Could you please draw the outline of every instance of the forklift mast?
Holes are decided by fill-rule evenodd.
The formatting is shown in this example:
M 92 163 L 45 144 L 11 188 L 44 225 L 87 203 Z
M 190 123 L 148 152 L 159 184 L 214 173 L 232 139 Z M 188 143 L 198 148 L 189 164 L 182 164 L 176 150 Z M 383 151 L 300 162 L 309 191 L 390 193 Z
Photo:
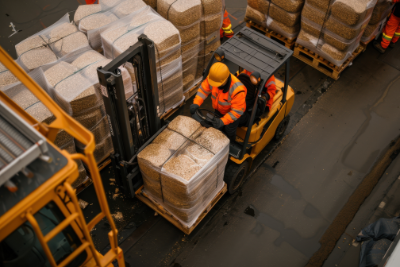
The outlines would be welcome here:
M 98 68 L 98 73 L 101 90 L 108 120 L 114 148 L 114 153 L 111 155 L 112 165 L 114 169 L 116 182 L 120 190 L 127 196 L 134 197 L 134 192 L 141 186 L 142 182 L 139 169 L 136 160 L 136 156 L 145 146 L 154 135 L 161 129 L 160 110 L 160 106 L 158 94 L 156 61 L 155 54 L 155 44 L 143 34 L 138 37 L 138 42 L 105 66 Z M 119 67 L 125 64 L 132 64 L 134 69 L 137 88 L 137 93 L 132 96 L 128 99 L 125 99 L 125 93 L 123 81 Z

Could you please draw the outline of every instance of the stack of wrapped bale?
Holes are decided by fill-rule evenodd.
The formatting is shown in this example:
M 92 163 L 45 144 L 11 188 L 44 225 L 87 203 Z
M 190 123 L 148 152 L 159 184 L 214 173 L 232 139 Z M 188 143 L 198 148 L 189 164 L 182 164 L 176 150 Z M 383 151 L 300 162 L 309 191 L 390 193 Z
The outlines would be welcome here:
M 96 161 L 100 162 L 110 154 L 113 150 L 112 141 L 109 131 L 103 103 L 100 91 L 100 87 L 97 75 L 97 67 L 104 66 L 111 61 L 97 52 L 90 49 L 83 49 L 60 59 L 54 63 L 43 66 L 44 73 L 50 89 L 50 93 L 59 106 L 62 108 L 95 135 L 96 148 L 94 154 Z M 84 149 L 83 145 L 76 141 L 76 145 L 78 152 L 82 152 Z M 128 79 L 130 84 L 130 77 L 127 73 L 123 79 Z
M 39 122 L 49 124 L 56 119 L 49 109 L 24 86 L 21 82 L 18 81 L 14 83 L 0 88 L 3 92 L 30 115 Z M 70 154 L 76 153 L 74 139 L 68 133 L 63 130 L 60 130 L 57 135 L 54 144 L 61 149 L 66 149 Z M 30 77 L 36 81 L 46 92 L 49 92 L 49 88 L 46 82 L 44 74 L 41 68 L 38 68 L 29 73 Z M 78 179 L 73 183 L 73 187 L 75 188 L 88 179 L 86 171 L 81 160 L 77 160 L 79 175 Z
M 306 0 L 302 13 L 301 24 L 301 31 L 296 42 L 302 46 L 312 51 L 337 66 L 341 66 L 352 54 L 358 47 L 362 36 L 367 25 L 370 20 L 372 12 L 377 0 L 355 0 L 351 1 L 343 0 Z
M 202 11 L 201 0 L 194 0 L 190 1 L 182 0 L 158 0 L 157 7 L 158 13 L 173 24 L 179 30 L 181 39 L 182 62 L 183 76 L 183 91 L 185 92 L 194 86 L 196 72 L 197 66 L 200 41 L 200 26 Z
M 196 73 L 195 83 L 198 83 L 202 78 L 203 72 L 210 60 L 213 55 L 213 52 L 221 45 L 220 40 L 220 30 L 222 26 L 223 17 L 224 11 L 224 4 L 223 0 L 201 0 L 202 8 L 202 15 L 200 31 L 200 46 L 198 54 L 198 61 Z
M 229 152 L 229 141 L 225 135 L 216 129 L 211 128 L 207 129 L 203 127 L 196 121 L 188 117 L 177 116 L 157 138 L 138 155 L 139 166 L 144 180 L 144 190 L 152 200 L 162 205 L 177 218 L 185 227 L 191 227 L 212 200 L 224 186 L 223 178 Z
M 107 25 L 122 18 L 131 14 L 140 13 L 142 9 L 148 6 L 141 0 L 109 0 L 107 1 L 100 1 L 100 4 L 88 5 L 80 5 L 76 11 L 74 17 L 74 23 L 78 26 L 79 30 L 86 34 L 89 40 L 90 45 L 94 50 L 101 50 L 101 40 L 100 35 Z
M 378 0 L 378 2 L 373 10 L 370 21 L 369 22 L 367 26 L 361 39 L 361 42 L 366 43 L 370 42 L 371 40 L 375 38 L 378 33 L 382 30 L 385 25 L 388 15 L 391 11 L 393 7 L 393 3 L 383 0 Z
M 300 31 L 300 22 L 301 12 L 305 0 L 248 0 L 248 5 L 246 11 L 246 19 L 252 21 L 257 24 L 273 31 L 289 39 L 295 39 Z
M 70 23 L 68 14 L 65 14 L 59 21 L 30 37 L 22 41 L 15 46 L 18 57 L 17 63 L 27 71 L 30 71 L 41 66 L 55 61 L 59 58 L 68 54 L 76 50 L 89 45 L 87 38 L 83 33 L 79 32 L 76 26 Z
M 163 18 L 152 9 L 148 7 L 139 14 L 133 14 L 107 26 L 101 35 L 105 56 L 113 59 L 125 51 L 131 46 L 138 42 L 139 35 L 144 34 L 155 43 L 155 51 L 158 83 L 159 103 L 159 116 L 178 105 L 184 100 L 183 94 L 182 73 L 181 42 L 179 32 L 173 24 Z M 127 70 L 134 76 L 133 67 Z

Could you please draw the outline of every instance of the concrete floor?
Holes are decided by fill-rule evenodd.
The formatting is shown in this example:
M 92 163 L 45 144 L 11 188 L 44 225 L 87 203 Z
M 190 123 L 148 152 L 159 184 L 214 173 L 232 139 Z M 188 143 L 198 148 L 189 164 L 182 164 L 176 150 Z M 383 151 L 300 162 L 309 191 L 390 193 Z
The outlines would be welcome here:
M 398 214 L 399 201 L 395 193 L 398 186 L 395 182 L 400 173 L 398 158 L 387 170 L 373 190 L 356 213 L 342 217 L 342 213 L 351 202 L 351 198 L 374 167 L 387 152 L 390 143 L 400 135 L 400 93 L 397 89 L 400 78 L 400 45 L 381 56 L 370 46 L 341 76 L 340 80 L 333 81 L 314 69 L 293 58 L 289 83 L 297 93 L 286 138 L 281 142 L 269 144 L 255 162 L 252 174 L 244 185 L 240 194 L 224 197 L 189 237 L 185 235 L 138 200 L 120 197 L 112 199 L 113 188 L 108 179 L 113 177 L 113 170 L 109 167 L 101 172 L 112 213 L 123 212 L 124 220 L 116 222 L 120 232 L 120 242 L 129 266 L 304 266 L 357 266 L 359 247 L 350 242 L 363 227 L 380 216 L 393 216 Z M 21 0 L 17 2 L 0 0 L 0 6 L 4 14 L 0 14 L 0 44 L 15 57 L 14 45 L 28 36 L 53 23 L 65 13 L 76 9 L 79 1 Z M 246 0 L 230 0 L 226 2 L 235 31 L 243 26 Z M 108 224 L 102 221 L 91 234 L 98 248 L 101 252 L 107 249 Z M 99 210 L 92 188 L 88 188 L 78 196 L 92 204 L 83 211 L 88 219 Z M 23 31 L 9 38 L 11 31 L 8 26 L 11 21 Z M 378 210 L 378 205 L 383 201 L 393 204 L 389 210 Z M 318 259 L 329 244 L 334 244 L 334 251 Z M 188 104 L 176 114 L 188 114 Z M 333 225 L 337 232 L 329 232 Z

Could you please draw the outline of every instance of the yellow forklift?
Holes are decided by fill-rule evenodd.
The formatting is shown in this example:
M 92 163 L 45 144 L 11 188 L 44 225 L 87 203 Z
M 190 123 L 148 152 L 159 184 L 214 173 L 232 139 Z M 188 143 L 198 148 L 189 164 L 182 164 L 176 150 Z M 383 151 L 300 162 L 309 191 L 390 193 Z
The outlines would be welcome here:
M 224 180 L 227 184 L 229 193 L 234 193 L 242 184 L 251 167 L 253 160 L 266 146 L 273 138 L 280 139 L 283 135 L 289 122 L 289 114 L 294 102 L 294 91 L 288 84 L 289 80 L 290 58 L 294 52 L 289 49 L 252 29 L 244 27 L 216 50 L 214 54 L 203 73 L 203 79 L 207 78 L 209 70 L 212 64 L 218 61 L 227 64 L 233 74 L 238 72 L 238 78 L 246 86 L 248 91 L 246 99 L 247 110 L 250 118 L 247 125 L 238 129 L 236 141 L 230 143 L 230 160 L 226 168 Z M 159 100 L 159 87 L 157 83 L 157 70 L 160 66 L 156 65 L 154 43 L 142 34 L 136 43 L 107 65 L 98 69 L 98 74 L 107 115 L 109 119 L 114 151 L 111 157 L 117 185 L 122 192 L 129 197 L 135 197 L 135 193 L 143 184 L 137 161 L 137 155 L 167 127 L 168 121 L 160 119 L 162 107 Z M 128 62 L 134 66 L 136 78 L 137 94 L 126 100 L 124 96 L 124 90 L 122 77 L 118 67 Z M 284 81 L 276 80 L 277 92 L 274 98 L 274 104 L 269 112 L 265 111 L 266 100 L 261 97 L 261 93 L 266 83 L 270 77 L 283 71 Z M 196 114 L 199 120 L 211 125 L 216 116 L 213 111 L 198 109 Z M 251 76 L 239 74 L 244 69 L 253 72 Z
M 14 61 L 0 46 L 0 62 L 6 67 L 52 112 L 56 119 L 49 125 L 37 121 L 0 91 L 0 266 L 10 267 L 23 266 L 72 266 L 113 266 L 112 262 L 117 261 L 119 266 L 125 266 L 123 252 L 118 246 L 117 230 L 111 216 L 98 169 L 93 154 L 95 148 L 94 135 L 65 113 Z M 81 160 L 88 166 L 101 210 L 91 221 L 86 222 L 74 190 L 71 185 L 78 177 L 78 169 L 75 160 Z M 111 249 L 103 256 L 96 250 L 90 232 L 105 216 L 112 230 L 108 234 Z M 86 145 L 85 154 L 70 154 L 57 148 L 53 143 L 60 128 L 82 143 Z

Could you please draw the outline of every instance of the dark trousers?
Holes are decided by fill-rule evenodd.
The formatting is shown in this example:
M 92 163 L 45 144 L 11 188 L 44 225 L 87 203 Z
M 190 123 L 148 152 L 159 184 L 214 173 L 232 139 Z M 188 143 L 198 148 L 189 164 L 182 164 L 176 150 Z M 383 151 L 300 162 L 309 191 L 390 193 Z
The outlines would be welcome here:
M 221 129 L 220 130 L 224 132 L 227 137 L 232 141 L 235 141 L 236 137 L 236 132 L 238 127 L 245 126 L 248 122 L 250 116 L 249 115 L 246 111 L 241 117 L 232 123 L 227 125 L 226 125 Z M 221 117 L 223 117 L 223 116 L 219 111 L 215 110 L 215 113 Z

